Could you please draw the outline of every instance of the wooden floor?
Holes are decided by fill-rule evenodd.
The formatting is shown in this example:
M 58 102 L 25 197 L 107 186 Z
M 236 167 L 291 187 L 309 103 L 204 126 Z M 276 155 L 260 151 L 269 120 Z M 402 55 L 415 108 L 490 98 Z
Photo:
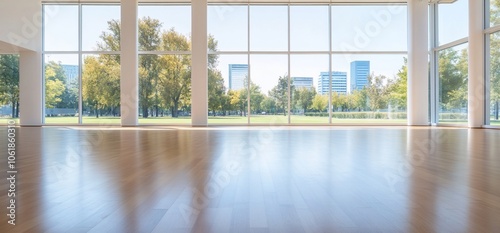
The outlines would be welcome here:
M 414 127 L 269 127 L 167 128 L 83 128 L 45 127 L 41 128 L 17 128 L 16 226 L 7 225 L 7 155 L 7 136 L 0 136 L 0 172 L 4 178 L 0 181 L 1 212 L 0 232 L 97 232 L 218 232 L 284 232 L 500 232 L 500 130 Z M 0 135 L 6 135 L 6 128 L 0 128 Z

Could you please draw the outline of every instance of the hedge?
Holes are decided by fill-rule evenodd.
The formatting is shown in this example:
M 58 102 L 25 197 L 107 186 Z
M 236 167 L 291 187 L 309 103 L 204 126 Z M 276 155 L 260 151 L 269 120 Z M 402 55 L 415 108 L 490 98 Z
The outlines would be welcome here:
M 332 118 L 343 119 L 407 119 L 407 113 L 405 112 L 350 112 L 333 112 L 332 114 Z M 328 113 L 326 112 L 308 112 L 310 113 L 305 113 L 305 116 L 328 117 Z

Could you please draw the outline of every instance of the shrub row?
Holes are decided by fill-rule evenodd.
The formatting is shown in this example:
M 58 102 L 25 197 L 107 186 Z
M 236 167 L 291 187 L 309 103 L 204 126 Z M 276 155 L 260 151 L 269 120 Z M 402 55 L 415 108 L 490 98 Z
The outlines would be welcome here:
M 439 116 L 440 119 L 449 120 L 466 120 L 467 118 L 467 113 L 440 113 Z
M 332 118 L 343 119 L 406 119 L 407 117 L 407 113 L 403 112 L 333 112 L 332 114 Z M 307 116 L 325 117 L 329 117 L 327 112 L 320 112 L 322 113 L 316 112 L 312 112 L 304 114 Z

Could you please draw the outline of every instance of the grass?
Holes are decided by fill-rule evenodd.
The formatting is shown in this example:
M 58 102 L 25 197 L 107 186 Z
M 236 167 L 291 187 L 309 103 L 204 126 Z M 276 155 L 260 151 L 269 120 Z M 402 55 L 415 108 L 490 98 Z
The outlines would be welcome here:
M 406 124 L 407 120 L 401 119 L 340 119 L 332 118 L 332 123 L 335 124 L 388 124 Z M 163 117 L 159 118 L 139 118 L 139 124 L 162 124 L 166 125 L 173 124 L 180 124 L 191 125 L 191 118 L 187 117 L 172 118 L 170 117 Z M 258 115 L 250 117 L 251 124 L 287 124 L 288 120 L 288 116 L 278 115 Z M 216 125 L 223 124 L 247 124 L 248 122 L 247 117 L 235 116 L 216 116 L 218 117 L 208 116 L 208 123 Z M 291 115 L 291 124 L 328 124 L 328 117 L 323 117 L 301 116 Z M 120 125 L 120 118 L 116 117 L 102 117 L 98 118 L 92 117 L 83 117 L 83 124 L 116 125 Z M 55 124 L 78 124 L 78 117 L 46 117 L 44 122 L 48 125 Z M 465 124 L 468 122 L 457 120 L 441 120 L 440 124 Z M 10 118 L 0 118 L 0 125 L 7 125 Z M 500 126 L 500 121 L 491 120 L 490 125 L 496 126 Z M 18 119 L 15 119 L 16 123 L 20 123 Z

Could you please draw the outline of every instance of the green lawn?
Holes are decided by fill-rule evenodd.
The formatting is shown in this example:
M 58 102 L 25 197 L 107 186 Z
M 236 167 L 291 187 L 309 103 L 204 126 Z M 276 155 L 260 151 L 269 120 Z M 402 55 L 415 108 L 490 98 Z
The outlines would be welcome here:
M 397 120 L 385 119 L 339 119 L 333 118 L 331 123 L 336 124 L 406 124 L 406 120 L 396 119 Z M 187 117 L 172 118 L 170 117 L 164 117 L 160 118 L 139 118 L 139 124 L 163 124 L 165 125 L 176 124 L 191 125 L 191 118 Z M 257 116 L 250 116 L 251 124 L 287 124 L 288 120 L 288 116 L 276 115 L 255 115 Z M 247 117 L 235 116 L 218 116 L 216 117 L 208 116 L 208 123 L 216 125 L 223 124 L 247 124 L 248 122 Z M 291 124 L 328 124 L 328 117 L 297 116 L 291 115 Z M 83 124 L 114 125 L 120 125 L 120 118 L 114 117 L 102 117 L 98 118 L 92 117 L 83 117 Z M 45 121 L 47 125 L 56 124 L 64 125 L 65 124 L 78 124 L 78 117 L 46 117 Z M 466 121 L 460 121 L 442 120 L 440 124 L 466 124 Z M 9 118 L 0 118 L 0 125 L 7 125 Z M 491 125 L 500 126 L 500 121 L 491 120 Z M 14 120 L 18 123 L 18 119 Z

